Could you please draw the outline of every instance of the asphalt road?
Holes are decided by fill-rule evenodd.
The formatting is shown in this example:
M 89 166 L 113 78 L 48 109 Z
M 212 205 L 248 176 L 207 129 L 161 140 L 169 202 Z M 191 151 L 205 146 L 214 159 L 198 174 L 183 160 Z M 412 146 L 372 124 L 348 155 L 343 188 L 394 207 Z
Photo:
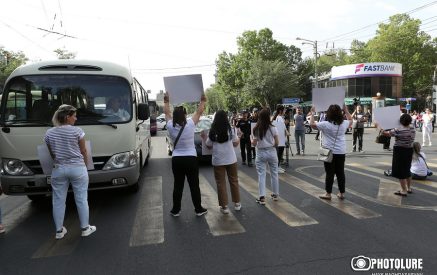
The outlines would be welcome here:
M 50 202 L 36 204 L 23 197 L 0 196 L 0 203 L 7 232 L 0 237 L 0 274 L 230 274 L 375 274 L 379 272 L 387 274 L 437 274 L 437 240 L 435 230 L 437 226 L 437 176 L 413 184 L 414 193 L 403 199 L 392 194 L 400 188 L 396 180 L 383 175 L 383 170 L 390 167 L 392 154 L 382 150 L 382 145 L 374 143 L 375 129 L 365 130 L 364 153 L 348 154 L 346 162 L 346 200 L 342 201 L 335 198 L 330 202 L 320 200 L 317 196 L 324 192 L 324 174 L 322 163 L 315 160 L 318 146 L 313 134 L 307 134 L 306 156 L 292 156 L 286 174 L 280 175 L 280 201 L 269 201 L 265 207 L 254 202 L 257 192 L 257 176 L 255 168 L 240 165 L 239 170 L 242 210 L 236 213 L 231 206 L 231 215 L 225 216 L 218 211 L 216 190 L 212 167 L 206 164 L 200 166 L 200 178 L 203 203 L 210 212 L 202 217 L 195 217 L 187 184 L 184 193 L 181 216 L 177 218 L 170 216 L 173 181 L 170 158 L 166 155 L 165 141 L 162 132 L 153 138 L 153 155 L 141 175 L 141 189 L 135 195 L 122 189 L 90 193 L 90 221 L 97 226 L 97 232 L 87 238 L 80 237 L 77 215 L 73 200 L 69 198 L 65 223 L 69 231 L 63 240 L 55 241 Z M 374 269 L 360 272 L 352 270 L 351 260 L 359 255 L 373 259 L 400 259 L 411 262 L 410 258 L 421 260 L 423 269 L 399 270 Z M 437 172 L 437 147 L 425 147 L 429 166 Z M 368 267 L 365 259 L 355 263 L 364 269 Z M 352 135 L 347 135 L 348 148 L 350 151 Z M 433 137 L 433 144 L 437 144 L 437 132 Z M 421 133 L 417 133 L 417 140 L 421 141 Z

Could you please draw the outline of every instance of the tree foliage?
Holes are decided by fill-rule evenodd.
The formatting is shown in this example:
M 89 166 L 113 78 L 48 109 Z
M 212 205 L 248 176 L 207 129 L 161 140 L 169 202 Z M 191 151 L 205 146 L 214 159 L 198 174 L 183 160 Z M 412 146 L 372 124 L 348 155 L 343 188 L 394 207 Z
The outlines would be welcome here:
M 0 89 L 4 84 L 6 80 L 13 71 L 18 67 L 24 64 L 25 64 L 28 59 L 23 52 L 19 51 L 20 52 L 15 52 L 4 49 L 4 47 L 0 47 Z
M 63 48 L 59 48 L 55 50 L 54 51 L 59 59 L 74 59 L 76 57 L 76 53 L 68 51 L 67 49 Z

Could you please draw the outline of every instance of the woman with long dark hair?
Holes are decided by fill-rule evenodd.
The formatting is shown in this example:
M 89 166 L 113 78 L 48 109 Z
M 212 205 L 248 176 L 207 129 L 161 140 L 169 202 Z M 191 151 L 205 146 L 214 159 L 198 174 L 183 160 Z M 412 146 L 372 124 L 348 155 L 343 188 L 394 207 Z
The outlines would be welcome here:
M 340 199 L 344 199 L 345 187 L 345 175 L 344 168 L 346 152 L 345 133 L 348 128 L 352 126 L 352 118 L 346 105 L 344 105 L 343 110 L 347 120 L 345 120 L 341 109 L 339 105 L 333 104 L 335 105 L 330 105 L 326 113 L 326 120 L 321 122 L 315 122 L 314 117 L 315 110 L 313 106 L 310 113 L 310 124 L 312 128 L 321 131 L 322 135 L 321 143 L 323 147 L 331 150 L 333 154 L 333 158 L 332 163 L 324 162 L 324 167 L 326 175 L 325 180 L 325 186 L 326 194 L 319 196 L 322 199 L 331 200 L 331 196 L 334 179 L 334 175 L 336 176 L 340 193 L 336 195 Z
M 186 177 L 190 188 L 192 201 L 194 206 L 196 215 L 201 216 L 207 213 L 207 209 L 203 208 L 201 204 L 201 195 L 199 185 L 199 172 L 197 158 L 197 153 L 195 147 L 194 140 L 195 128 L 205 107 L 206 101 L 206 97 L 202 94 L 198 109 L 190 119 L 185 118 L 187 114 L 184 107 L 174 107 L 173 116 L 170 114 L 169 97 L 167 93 L 164 96 L 164 110 L 166 118 L 169 135 L 173 142 L 172 165 L 172 169 L 174 177 L 173 206 L 170 214 L 175 217 L 180 216 L 181 206 L 181 202 L 183 193 L 185 178 Z
M 238 171 L 237 158 L 234 149 L 239 143 L 239 139 L 235 132 L 231 127 L 225 111 L 221 110 L 216 112 L 208 137 L 202 136 L 206 141 L 207 147 L 212 148 L 212 164 L 214 168 L 214 174 L 217 187 L 218 198 L 220 210 L 223 214 L 229 214 L 228 202 L 228 198 L 226 184 L 226 173 L 230 185 L 232 200 L 234 203 L 234 209 L 239 211 L 241 208 L 238 179 Z
M 262 109 L 259 114 L 258 121 L 253 130 L 252 143 L 256 148 L 257 152 L 255 162 L 258 175 L 259 193 L 259 197 L 256 201 L 261 205 L 265 205 L 265 200 L 266 192 L 265 188 L 266 176 L 266 166 L 269 165 L 271 178 L 272 192 L 271 197 L 274 201 L 278 200 L 279 193 L 278 170 L 278 158 L 276 148 L 279 142 L 278 137 L 278 132 L 275 126 L 273 126 L 270 120 L 270 111 L 266 109 Z

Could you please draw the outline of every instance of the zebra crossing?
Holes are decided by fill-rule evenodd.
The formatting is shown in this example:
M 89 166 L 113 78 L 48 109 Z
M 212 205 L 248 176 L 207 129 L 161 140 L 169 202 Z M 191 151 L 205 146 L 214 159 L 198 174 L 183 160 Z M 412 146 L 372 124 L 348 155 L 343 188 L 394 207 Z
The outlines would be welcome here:
M 163 200 L 163 179 L 160 175 L 155 177 L 145 177 L 139 196 L 134 219 L 129 238 L 129 247 L 141 247 L 151 245 L 158 245 L 165 242 L 165 226 L 172 226 L 165 223 L 165 216 Z M 243 208 L 240 212 L 232 211 L 226 215 L 222 214 L 219 210 L 214 180 L 209 180 L 201 173 L 199 177 L 203 203 L 208 210 L 208 214 L 204 216 L 210 234 L 214 237 L 243 234 L 252 228 L 246 228 L 240 222 L 245 205 L 255 204 L 255 200 L 258 196 L 258 183 L 256 179 L 246 174 L 243 170 L 239 170 L 239 178 L 240 190 L 254 199 L 249 202 L 243 199 Z M 284 189 L 285 184 L 290 188 L 299 190 L 318 202 L 325 204 L 334 209 L 341 215 L 346 215 L 359 220 L 379 218 L 381 214 L 376 212 L 348 199 L 344 200 L 339 200 L 334 196 L 332 200 L 319 200 L 317 196 L 325 191 L 321 187 L 302 179 L 309 176 L 316 181 L 323 183 L 323 176 L 313 176 L 308 171 L 318 166 L 297 167 L 295 170 L 300 177 L 288 173 L 279 175 L 280 183 Z M 393 191 L 399 188 L 396 180 L 370 174 L 375 173 L 382 175 L 383 169 L 372 167 L 363 167 L 357 163 L 347 163 L 346 171 L 379 180 L 379 188 L 376 196 L 367 195 L 348 188 L 347 192 L 348 196 L 357 196 L 366 200 L 387 206 L 423 210 L 437 210 L 437 206 L 425 206 L 403 205 L 401 197 L 393 196 Z M 279 201 L 268 200 L 264 208 L 269 215 L 273 215 L 276 219 L 291 228 L 297 227 L 304 228 L 308 226 L 318 226 L 319 222 L 305 211 L 289 202 L 286 197 L 280 197 Z M 31 259 L 35 259 L 69 255 L 74 252 L 81 240 L 80 232 L 72 230 L 60 241 L 55 240 L 51 235 L 32 253 Z M 3 222 L 9 232 L 13 231 L 18 225 L 31 216 L 34 210 L 29 200 L 3 216 Z M 415 187 L 415 190 L 432 195 L 437 195 L 437 193 L 428 189 L 437 188 L 437 184 L 431 181 L 417 182 L 427 186 L 428 188 Z M 67 215 L 65 222 L 66 228 L 79 228 L 79 222 L 75 215 Z M 98 205 L 90 213 L 90 220 L 94 220 L 102 210 Z M 1 201 L 8 196 L 0 196 Z

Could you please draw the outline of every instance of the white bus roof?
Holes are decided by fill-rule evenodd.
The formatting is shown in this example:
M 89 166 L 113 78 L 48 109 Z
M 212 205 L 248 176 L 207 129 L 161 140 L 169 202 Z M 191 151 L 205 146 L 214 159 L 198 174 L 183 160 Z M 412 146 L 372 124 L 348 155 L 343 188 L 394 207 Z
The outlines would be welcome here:
M 119 76 L 125 78 L 132 84 L 132 77 L 130 72 L 126 67 L 113 63 L 104 61 L 88 60 L 62 59 L 64 60 L 59 60 L 43 61 L 21 66 L 15 69 L 8 78 L 6 82 L 10 79 L 16 76 L 25 75 L 57 74 L 89 74 L 104 75 Z

